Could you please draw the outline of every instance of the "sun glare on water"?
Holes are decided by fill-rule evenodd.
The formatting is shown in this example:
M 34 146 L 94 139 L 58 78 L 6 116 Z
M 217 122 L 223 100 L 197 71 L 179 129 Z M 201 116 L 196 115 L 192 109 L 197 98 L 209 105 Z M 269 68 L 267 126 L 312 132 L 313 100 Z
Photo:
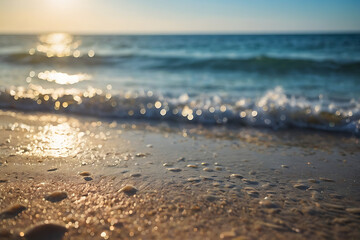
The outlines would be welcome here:
M 38 74 L 38 78 L 49 82 L 54 82 L 58 84 L 64 85 L 68 85 L 73 84 L 86 80 L 90 80 L 91 78 L 91 76 L 87 74 L 82 74 L 82 73 L 71 75 L 53 70 L 54 71 L 47 71 L 41 72 Z
M 82 52 L 78 49 L 81 45 L 81 41 L 75 38 L 71 35 L 67 33 L 49 33 L 51 34 L 46 34 L 38 36 L 39 41 L 35 48 L 30 48 L 28 52 L 31 56 L 36 54 L 45 55 L 50 58 L 55 57 L 72 57 L 77 58 L 85 56 L 92 58 L 95 56 L 95 52 L 92 48 L 86 52 Z
M 79 41 L 74 41 L 73 37 L 69 34 L 63 33 L 54 33 L 50 34 L 42 35 L 39 38 L 39 44 L 35 47 L 38 52 L 46 54 L 49 57 L 62 57 L 71 56 L 75 50 L 79 47 L 80 43 Z M 35 49 L 30 49 L 29 53 L 35 53 Z
M 78 48 L 81 44 L 81 40 L 76 40 L 72 35 L 65 33 L 51 33 L 49 34 L 40 35 L 38 38 L 39 41 L 36 47 L 29 50 L 29 55 L 44 55 L 50 58 L 58 58 L 67 57 L 80 58 L 84 56 Z M 65 73 L 53 70 L 51 71 L 44 71 L 37 74 L 38 79 L 44 80 L 50 82 L 54 82 L 58 84 L 64 85 L 68 85 L 77 83 L 82 81 L 91 79 L 90 75 L 81 73 L 72 75 Z M 93 58 L 95 55 L 95 51 L 91 49 L 85 53 L 85 57 Z M 27 80 L 29 83 L 32 80 Z

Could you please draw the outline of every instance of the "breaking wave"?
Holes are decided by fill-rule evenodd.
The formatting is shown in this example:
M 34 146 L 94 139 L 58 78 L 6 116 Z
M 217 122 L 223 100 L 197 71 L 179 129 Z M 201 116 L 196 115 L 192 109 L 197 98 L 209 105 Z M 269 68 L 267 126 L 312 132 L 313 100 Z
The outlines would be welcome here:
M 360 131 L 360 101 L 355 99 L 343 102 L 336 102 L 325 99 L 310 100 L 303 97 L 291 96 L 285 93 L 283 89 L 278 87 L 265 93 L 262 97 L 254 99 L 241 98 L 237 99 L 231 98 L 222 98 L 218 96 L 201 95 L 194 97 L 190 97 L 186 94 L 176 97 L 157 95 L 149 91 L 106 92 L 100 89 L 90 88 L 86 90 L 56 88 L 58 89 L 45 89 L 37 85 L 30 84 L 29 87 L 13 87 L 0 90 L 0 108 L 8 109 L 67 113 L 124 119 L 140 119 L 162 121 L 194 123 L 260 127 L 267 127 L 275 129 L 284 128 L 309 128 L 330 131 L 349 132 L 358 135 Z

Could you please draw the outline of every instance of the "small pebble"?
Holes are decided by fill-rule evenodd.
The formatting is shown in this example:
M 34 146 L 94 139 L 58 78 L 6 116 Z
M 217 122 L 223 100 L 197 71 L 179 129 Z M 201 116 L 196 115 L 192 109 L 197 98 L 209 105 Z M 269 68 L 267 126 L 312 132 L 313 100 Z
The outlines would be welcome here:
M 210 165 L 206 162 L 202 162 L 201 165 L 206 166 Z
M 92 174 L 89 172 L 85 171 L 78 174 L 81 176 L 89 176 Z
M 243 179 L 243 176 L 239 174 L 232 174 L 231 173 L 230 178 L 236 178 Z
M 55 240 L 61 240 L 66 232 L 68 231 L 67 228 L 61 225 L 53 223 L 49 223 L 47 224 L 43 224 L 37 225 L 28 230 L 25 234 L 25 238 L 28 240 L 50 240 L 48 239 Z
M 213 180 L 213 178 L 206 176 L 201 176 L 199 177 L 203 180 Z
M 197 165 L 193 165 L 189 164 L 188 166 L 187 164 L 187 167 L 192 168 L 198 168 L 198 166 Z
M 149 148 L 153 148 L 153 145 L 151 144 L 147 144 L 146 147 Z
M 138 190 L 134 187 L 130 185 L 127 185 L 120 189 L 120 192 L 123 192 L 129 195 L 131 194 L 135 194 Z
M 214 170 L 210 168 L 207 168 L 207 167 L 202 170 L 208 172 L 213 172 Z
M 147 154 L 145 153 L 138 153 L 134 155 L 137 157 L 142 157 L 143 158 L 147 156 Z
M 16 204 L 14 205 L 13 205 L 8 208 L 0 213 L 0 219 L 3 218 L 11 218 L 16 216 L 22 212 L 23 211 L 27 209 L 26 207 L 20 204 Z
M 214 170 L 221 171 L 223 170 L 223 168 L 218 166 L 214 168 L 216 169 Z
M 289 168 L 289 166 L 285 165 L 281 165 L 282 168 Z
M 278 208 L 279 206 L 271 201 L 269 200 L 262 200 L 258 203 L 262 206 L 268 208 Z
M 235 231 L 229 231 L 225 232 L 222 232 L 220 235 L 220 239 L 227 239 L 236 237 L 236 235 Z
M 185 157 L 181 157 L 177 159 L 177 162 L 184 162 L 185 161 Z
M 94 179 L 91 177 L 84 177 L 85 182 L 86 181 L 90 181 Z
M 177 168 L 168 168 L 166 169 L 172 172 L 178 172 L 183 171 L 181 169 Z
M 187 181 L 190 182 L 198 182 L 202 179 L 198 178 L 188 178 Z
M 133 177 L 140 177 L 142 175 L 139 173 L 134 173 L 129 176 Z
M 165 167 L 169 167 L 173 166 L 173 163 L 164 163 L 163 166 Z
M 45 197 L 46 200 L 52 202 L 59 202 L 66 198 L 68 197 L 66 196 L 68 196 L 66 192 L 62 191 L 57 191 L 55 192 L 54 192 L 46 196 Z

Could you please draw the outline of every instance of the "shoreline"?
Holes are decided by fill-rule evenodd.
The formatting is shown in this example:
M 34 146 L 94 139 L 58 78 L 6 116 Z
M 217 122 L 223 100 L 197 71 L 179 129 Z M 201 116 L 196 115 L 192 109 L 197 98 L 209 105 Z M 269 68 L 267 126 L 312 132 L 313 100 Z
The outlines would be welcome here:
M 0 238 L 11 239 L 23 239 L 21 235 L 34 225 L 46 222 L 55 222 L 66 228 L 65 239 L 217 239 L 221 238 L 228 239 L 357 239 L 360 235 L 360 212 L 359 138 L 316 132 L 289 131 L 279 132 L 245 128 L 237 131 L 224 131 L 215 127 L 209 130 L 198 126 L 176 128 L 168 124 L 148 125 L 137 122 L 111 122 L 105 119 L 44 113 L 33 114 L 1 110 L 0 131 L 0 194 L 0 212 L 18 203 L 27 208 L 12 218 L 1 219 Z M 54 203 L 45 199 L 47 195 L 57 191 L 64 191 L 68 197 Z M 137 189 L 136 194 L 128 195 L 120 190 L 129 184 Z M 79 175 L 87 171 L 89 176 Z

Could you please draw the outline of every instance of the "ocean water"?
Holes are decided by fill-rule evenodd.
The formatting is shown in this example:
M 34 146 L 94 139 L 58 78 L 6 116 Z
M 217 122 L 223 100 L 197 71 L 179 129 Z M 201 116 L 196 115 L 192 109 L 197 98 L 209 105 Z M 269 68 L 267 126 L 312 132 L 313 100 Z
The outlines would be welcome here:
M 355 133 L 360 133 L 360 34 L 262 35 L 124 35 L 120 36 L 110 35 L 83 36 L 59 33 L 39 35 L 0 35 L 0 108 L 34 111 L 57 112 L 62 114 L 71 113 L 104 117 L 209 124 L 229 125 L 237 127 L 249 126 L 275 128 L 305 128 Z

